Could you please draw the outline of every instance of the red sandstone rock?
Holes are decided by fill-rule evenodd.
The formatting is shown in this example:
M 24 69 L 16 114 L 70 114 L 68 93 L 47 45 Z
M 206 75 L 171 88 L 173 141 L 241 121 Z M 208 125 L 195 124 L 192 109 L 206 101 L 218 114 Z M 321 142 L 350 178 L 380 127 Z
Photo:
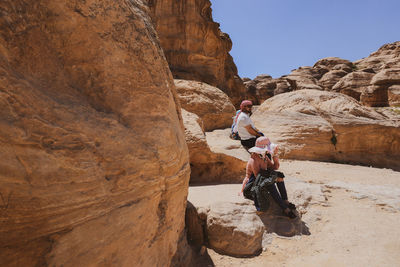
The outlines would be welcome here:
M 400 106 L 400 85 L 393 85 L 388 88 L 388 97 L 389 105 L 392 106 Z
M 336 57 L 329 57 L 318 60 L 314 65 L 313 68 L 325 68 L 329 71 L 339 67 L 338 66 L 340 65 L 340 67 L 343 71 L 343 65 L 345 65 L 351 68 L 352 68 L 353 63 L 348 60 L 343 59 Z
M 149 6 L 151 11 L 151 15 L 157 31 L 161 44 L 174 77 L 178 79 L 193 80 L 204 82 L 217 87 L 226 93 L 232 100 L 235 105 L 238 105 L 244 96 L 245 90 L 243 83 L 237 73 L 237 69 L 229 52 L 231 50 L 232 44 L 228 34 L 222 33 L 218 23 L 213 22 L 211 11 L 211 2 L 207 0 L 149 0 Z
M 0 222 L 0 266 L 168 266 L 176 249 L 178 237 L 184 226 L 184 214 L 189 176 L 188 152 L 183 133 L 179 104 L 170 72 L 144 4 L 141 0 L 118 1 L 35 1 L 5 0 L 0 3 L 2 18 L 0 22 L 0 151 L 0 193 L 1 197 Z
M 373 107 L 384 107 L 389 105 L 388 98 L 388 90 L 387 86 L 381 85 L 370 85 L 361 93 L 360 98 L 360 103 L 366 106 Z
M 373 73 L 364 72 L 360 71 L 357 71 L 350 73 L 345 76 L 338 81 L 333 87 L 332 90 L 338 92 L 348 95 L 354 98 L 359 101 L 361 93 L 364 92 L 369 85 L 371 80 L 374 75 Z
M 201 82 L 174 79 L 177 90 L 182 107 L 188 111 L 194 113 L 200 117 L 203 123 L 203 131 L 211 131 L 215 129 L 228 128 L 232 125 L 232 117 L 235 113 L 235 108 L 226 94 L 217 88 Z
M 321 79 L 319 81 L 319 85 L 323 87 L 324 89 L 329 91 L 333 89 L 331 88 L 343 77 L 348 74 L 348 72 L 341 70 L 332 70 L 323 75 Z
M 392 43 L 383 45 L 383 46 L 369 56 L 354 62 L 358 69 L 373 69 L 376 73 L 383 69 L 392 68 L 400 68 L 400 41 Z
M 188 145 L 190 157 L 191 173 L 190 183 L 193 184 L 216 183 L 228 183 L 241 182 L 245 172 L 246 162 L 225 154 L 211 151 L 207 143 L 206 137 L 199 123 L 201 123 L 201 119 L 195 114 L 185 111 L 187 110 L 182 109 L 182 114 L 185 127 L 186 141 Z

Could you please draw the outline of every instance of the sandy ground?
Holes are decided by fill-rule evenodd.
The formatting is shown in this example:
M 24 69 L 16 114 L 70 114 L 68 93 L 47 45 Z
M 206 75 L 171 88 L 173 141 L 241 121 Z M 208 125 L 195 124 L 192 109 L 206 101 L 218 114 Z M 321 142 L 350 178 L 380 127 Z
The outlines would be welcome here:
M 400 266 L 400 172 L 384 169 L 339 164 L 304 161 L 293 161 L 287 160 L 281 162 L 281 169 L 286 175 L 288 191 L 290 196 L 290 179 L 298 179 L 308 183 L 322 184 L 326 189 L 326 199 L 325 203 L 307 206 L 307 212 L 303 217 L 312 235 L 297 236 L 290 238 L 285 238 L 272 234 L 269 243 L 260 255 L 252 258 L 237 258 L 219 254 L 210 249 L 207 250 L 213 261 L 215 266 L 355 266 Z M 238 198 L 237 193 L 240 189 L 241 184 L 229 184 L 204 187 L 190 187 L 188 200 L 194 203 L 205 205 L 222 199 L 234 202 Z

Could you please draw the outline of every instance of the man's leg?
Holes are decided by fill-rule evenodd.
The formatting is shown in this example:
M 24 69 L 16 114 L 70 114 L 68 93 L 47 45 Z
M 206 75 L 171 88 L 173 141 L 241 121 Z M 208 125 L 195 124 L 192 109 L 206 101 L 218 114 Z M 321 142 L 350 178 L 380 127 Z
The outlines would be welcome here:
M 247 150 L 248 150 L 253 147 L 255 146 L 256 138 L 250 138 L 252 139 L 242 140 L 241 139 L 241 143 L 243 147 Z

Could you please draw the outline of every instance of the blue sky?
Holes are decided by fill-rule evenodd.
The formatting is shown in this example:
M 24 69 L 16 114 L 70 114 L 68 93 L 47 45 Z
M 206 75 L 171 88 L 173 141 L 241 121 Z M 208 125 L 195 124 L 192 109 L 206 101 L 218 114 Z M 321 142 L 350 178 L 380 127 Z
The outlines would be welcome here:
M 269 74 L 274 77 L 279 77 L 301 66 L 312 66 L 317 60 L 325 57 L 334 56 L 354 61 L 368 56 L 384 44 L 400 40 L 400 0 L 290 0 L 211 0 L 214 21 L 220 23 L 221 30 L 229 34 L 233 43 L 233 47 L 230 53 L 233 57 L 241 77 L 253 78 L 260 74 Z

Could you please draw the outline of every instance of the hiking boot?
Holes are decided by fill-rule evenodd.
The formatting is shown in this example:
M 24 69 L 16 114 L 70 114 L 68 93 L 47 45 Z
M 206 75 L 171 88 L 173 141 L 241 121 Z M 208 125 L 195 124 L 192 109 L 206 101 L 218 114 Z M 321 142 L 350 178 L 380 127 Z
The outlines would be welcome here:
M 295 204 L 294 204 L 290 202 L 287 203 L 288 208 L 292 210 L 296 210 L 296 208 Z
M 297 217 L 297 215 L 291 210 L 287 211 L 283 211 L 283 214 L 291 219 L 293 219 Z

